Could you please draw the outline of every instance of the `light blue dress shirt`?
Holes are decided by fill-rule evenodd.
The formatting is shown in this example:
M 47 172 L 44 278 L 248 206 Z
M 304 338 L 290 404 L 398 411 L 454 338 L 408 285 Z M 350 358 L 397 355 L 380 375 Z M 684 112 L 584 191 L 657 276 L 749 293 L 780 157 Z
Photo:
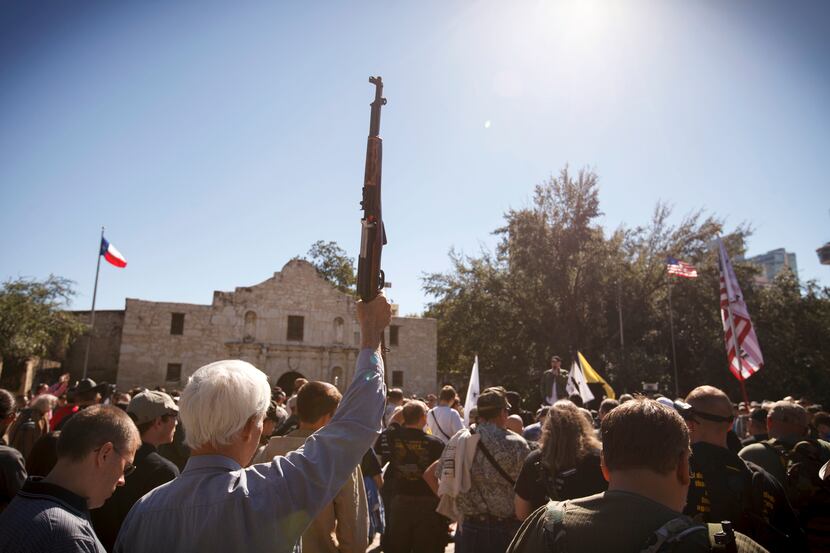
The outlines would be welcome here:
M 118 553 L 211 552 L 293 552 L 304 530 L 321 509 L 330 502 L 375 440 L 380 428 L 385 396 L 382 363 L 378 354 L 368 348 L 359 353 L 354 380 L 345 394 L 331 422 L 308 438 L 302 449 L 275 458 L 270 462 L 243 468 L 234 460 L 223 456 L 195 456 L 190 458 L 180 477 L 146 494 L 131 509 L 121 528 L 114 551 Z

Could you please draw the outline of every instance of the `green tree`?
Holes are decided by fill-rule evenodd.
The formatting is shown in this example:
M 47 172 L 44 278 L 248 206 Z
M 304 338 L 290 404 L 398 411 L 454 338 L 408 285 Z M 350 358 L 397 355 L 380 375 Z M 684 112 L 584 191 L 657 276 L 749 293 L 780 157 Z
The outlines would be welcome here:
M 738 390 L 737 383 L 725 369 L 725 351 L 719 311 L 719 274 L 715 239 L 724 232 L 722 221 L 699 210 L 686 215 L 675 225 L 670 224 L 671 207 L 658 202 L 648 225 L 618 231 L 624 234 L 618 267 L 620 284 L 619 296 L 624 318 L 625 349 L 614 349 L 607 355 L 610 376 L 620 388 L 631 391 L 638 390 L 642 381 L 661 383 L 662 390 L 674 394 L 668 295 L 671 286 L 680 395 L 684 395 L 693 387 L 705 381 L 733 392 L 731 386 Z M 700 274 L 696 280 L 667 276 L 665 259 L 669 255 L 692 263 Z M 744 252 L 744 244 L 750 230 L 742 226 L 723 238 L 732 256 Z M 740 282 L 746 283 L 745 292 L 751 295 L 752 267 L 734 263 Z
M 309 248 L 306 259 L 311 262 L 321 276 L 340 290 L 347 293 L 354 294 L 356 289 L 356 274 L 353 260 L 348 255 L 336 242 L 319 240 Z
M 505 225 L 494 232 L 501 237 L 495 252 L 482 251 L 477 256 L 463 256 L 451 250 L 451 270 L 423 276 L 424 289 L 433 299 L 425 314 L 438 319 L 438 372 L 457 385 L 465 381 L 475 353 L 479 354 L 483 385 L 501 384 L 526 393 L 532 403 L 538 400 L 538 380 L 552 353 L 562 356 L 567 368 L 579 349 L 619 393 L 641 391 L 641 382 L 659 382 L 664 393 L 674 394 L 668 295 L 671 286 L 680 395 L 705 382 L 722 388 L 737 400 L 740 396 L 740 386 L 727 369 L 719 300 L 719 276 L 716 238 L 722 236 L 733 263 L 768 363 L 763 372 L 746 383 L 750 394 L 775 399 L 775 386 L 785 382 L 790 393 L 808 393 L 807 382 L 817 383 L 830 392 L 830 382 L 807 376 L 830 362 L 827 352 L 830 305 L 828 292 L 809 285 L 801 294 L 797 282 L 777 281 L 769 288 L 759 289 L 755 284 L 756 267 L 737 261 L 752 230 L 745 224 L 726 234 L 721 219 L 701 211 L 691 212 L 672 225 L 672 208 L 658 202 L 649 222 L 642 226 L 621 227 L 608 234 L 597 221 L 601 215 L 597 175 L 584 169 L 573 175 L 566 167 L 559 175 L 536 187 L 531 206 L 506 212 Z M 665 258 L 670 255 L 696 265 L 698 279 L 668 278 Z M 780 379 L 777 373 L 786 367 L 798 373 Z M 623 319 L 624 346 L 620 333 L 620 311 Z
M 830 399 L 830 288 L 820 288 L 813 280 L 801 286 L 791 271 L 785 269 L 770 284 L 756 293 L 758 308 L 752 315 L 765 363 L 763 370 L 746 382 L 749 390 L 765 398 L 779 398 L 783 395 L 804 396 L 821 403 L 826 407 Z
M 499 383 L 532 392 L 551 355 L 557 353 L 564 357 L 575 354 L 576 344 L 588 344 L 601 323 L 595 316 L 605 311 L 605 295 L 595 293 L 609 277 L 601 262 L 608 259 L 608 245 L 596 220 L 600 216 L 597 177 L 593 172 L 582 170 L 573 176 L 566 167 L 558 176 L 535 188 L 532 207 L 505 213 L 505 225 L 494 232 L 501 237 L 495 255 L 483 251 L 480 257 L 465 257 L 452 253 L 453 269 L 449 273 L 424 275 L 424 289 L 437 300 L 429 305 L 426 314 L 439 320 L 439 371 L 448 376 L 454 371 L 468 373 L 474 351 L 480 354 L 480 369 L 484 382 Z
M 6 281 L 0 290 L 0 355 L 3 361 L 3 371 L 0 377 L 0 386 L 15 390 L 19 388 L 25 363 L 30 357 L 46 357 L 50 355 L 58 355 L 78 336 L 84 331 L 85 326 L 73 315 L 63 310 L 74 295 L 73 282 L 61 277 L 51 275 L 44 281 L 25 278 Z

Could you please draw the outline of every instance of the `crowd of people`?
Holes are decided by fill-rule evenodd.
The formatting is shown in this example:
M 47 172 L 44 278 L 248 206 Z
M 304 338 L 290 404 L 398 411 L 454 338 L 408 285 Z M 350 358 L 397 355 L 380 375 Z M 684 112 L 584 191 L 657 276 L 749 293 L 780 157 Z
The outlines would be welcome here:
M 441 553 L 453 541 L 457 553 L 536 553 L 562 551 L 829 551 L 830 539 L 830 415 L 818 405 L 795 399 L 734 404 L 721 389 L 700 385 L 683 398 L 624 396 L 599 400 L 596 411 L 588 410 L 579 396 L 556 398 L 532 412 L 524 409 L 521 394 L 493 386 L 480 392 L 474 410 L 465 414 L 456 390 L 450 384 L 425 397 L 407 397 L 402 390 L 385 388 L 380 337 L 392 314 L 383 295 L 357 307 L 362 339 L 354 380 L 343 395 L 332 384 L 298 379 L 289 394 L 270 385 L 265 374 L 243 360 L 218 361 L 196 370 L 181 393 L 142 389 L 120 392 L 86 379 L 72 386 L 66 374 L 54 386 L 39 385 L 30 399 L 0 391 L 0 552 L 66 552 L 263 551 L 319 553 L 365 552 L 379 535 L 379 548 L 388 553 Z

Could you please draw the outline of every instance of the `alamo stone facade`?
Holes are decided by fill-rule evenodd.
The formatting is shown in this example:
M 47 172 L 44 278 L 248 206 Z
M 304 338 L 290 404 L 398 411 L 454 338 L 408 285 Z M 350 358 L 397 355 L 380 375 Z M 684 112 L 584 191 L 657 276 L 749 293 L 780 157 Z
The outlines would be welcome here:
M 290 391 L 295 377 L 331 382 L 343 390 L 351 380 L 359 347 L 359 327 L 356 320 L 356 304 L 352 296 L 341 292 L 321 277 L 309 262 L 293 259 L 271 278 L 257 285 L 237 288 L 232 292 L 215 291 L 211 305 L 157 302 L 127 298 L 124 311 L 97 311 L 88 372 L 93 379 L 115 382 L 121 390 L 136 386 L 182 388 L 191 374 L 201 366 L 220 359 L 235 358 L 250 362 L 268 375 L 270 382 Z M 402 387 L 407 395 L 433 393 L 437 385 L 437 324 L 434 319 L 394 316 L 385 337 L 389 350 L 386 356 L 387 385 Z M 80 377 L 87 337 L 82 337 L 69 350 L 66 363 L 74 378 Z

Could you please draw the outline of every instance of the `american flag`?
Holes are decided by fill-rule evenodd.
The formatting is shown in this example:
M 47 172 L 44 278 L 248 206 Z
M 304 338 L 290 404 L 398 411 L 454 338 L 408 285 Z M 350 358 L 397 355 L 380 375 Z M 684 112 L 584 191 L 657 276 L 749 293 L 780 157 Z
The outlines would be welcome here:
M 720 261 L 720 305 L 725 337 L 725 342 L 730 371 L 739 380 L 745 380 L 761 369 L 764 363 L 757 337 L 732 266 L 722 242 L 719 239 Z M 737 338 L 733 338 L 733 331 Z M 738 352 L 736 356 L 736 344 Z
M 676 258 L 669 256 L 666 261 L 668 274 L 688 278 L 697 278 L 698 274 L 694 266 L 688 263 L 676 259 Z

